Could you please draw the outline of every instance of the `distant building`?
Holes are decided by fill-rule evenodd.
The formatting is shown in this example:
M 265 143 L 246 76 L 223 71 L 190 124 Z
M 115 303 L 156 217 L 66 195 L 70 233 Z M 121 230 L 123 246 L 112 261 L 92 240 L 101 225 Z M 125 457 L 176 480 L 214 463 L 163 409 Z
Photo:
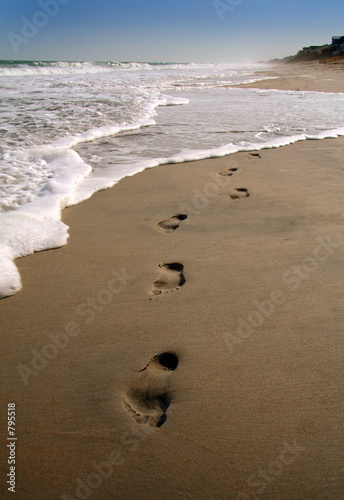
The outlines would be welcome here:
M 332 39 L 332 47 L 334 52 L 344 51 L 344 36 L 333 36 Z

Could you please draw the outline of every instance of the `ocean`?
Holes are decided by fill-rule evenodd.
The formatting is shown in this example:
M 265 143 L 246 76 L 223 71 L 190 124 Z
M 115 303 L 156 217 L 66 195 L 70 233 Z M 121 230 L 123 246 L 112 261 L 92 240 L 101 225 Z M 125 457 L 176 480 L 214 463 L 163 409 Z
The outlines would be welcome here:
M 95 192 L 112 186 L 125 177 L 158 165 L 222 156 L 236 152 L 278 147 L 307 139 L 319 139 L 344 135 L 344 94 L 232 88 L 235 84 L 252 82 L 270 77 L 263 75 L 270 65 L 198 64 L 156 63 L 0 61 L 0 297 L 11 295 L 21 289 L 21 278 L 13 259 L 38 251 L 58 247 L 67 243 L 69 229 L 61 220 L 61 209 L 87 199 Z

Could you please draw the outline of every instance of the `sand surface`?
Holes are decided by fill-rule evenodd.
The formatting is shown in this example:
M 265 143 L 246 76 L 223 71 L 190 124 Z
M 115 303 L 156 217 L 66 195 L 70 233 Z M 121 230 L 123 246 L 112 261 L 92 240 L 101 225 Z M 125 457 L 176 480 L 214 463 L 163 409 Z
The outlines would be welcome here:
M 38 253 L 17 261 L 23 279 L 23 291 L 0 302 L 2 411 L 5 418 L 8 401 L 17 403 L 17 499 L 179 499 L 338 499 L 344 496 L 343 390 L 344 166 L 344 139 L 301 142 L 288 147 L 262 151 L 257 155 L 241 153 L 219 159 L 161 166 L 125 179 L 112 189 L 97 193 L 88 201 L 63 211 L 63 219 L 70 227 L 70 243 L 61 249 Z M 4 478 L 8 471 L 6 450 L 1 456 L 1 496 L 7 498 Z M 3 423 L 2 442 L 7 438 Z
M 240 85 L 238 87 L 269 89 L 273 88 L 278 90 L 305 91 L 330 92 L 344 92 L 344 63 L 340 61 L 341 62 L 322 64 L 318 62 L 302 63 L 274 64 L 269 73 L 275 79 Z M 263 74 L 266 75 L 265 71 Z

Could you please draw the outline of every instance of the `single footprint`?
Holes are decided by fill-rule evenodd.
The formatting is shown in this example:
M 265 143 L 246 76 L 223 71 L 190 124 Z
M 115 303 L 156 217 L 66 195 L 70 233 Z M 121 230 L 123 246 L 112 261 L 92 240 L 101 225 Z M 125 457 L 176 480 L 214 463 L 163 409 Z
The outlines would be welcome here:
M 261 155 L 258 153 L 250 153 L 250 156 L 257 158 L 261 158 Z
M 164 262 L 158 266 L 162 269 L 160 278 L 154 282 L 152 289 L 152 295 L 157 295 L 171 291 L 183 286 L 186 281 L 183 272 L 184 266 L 179 263 L 166 263 Z
M 174 353 L 164 352 L 164 353 L 154 356 L 145 368 L 141 370 L 136 380 L 131 385 L 125 396 L 124 404 L 126 408 L 138 423 L 146 423 L 151 426 L 156 427 L 161 427 L 167 418 L 166 413 L 171 401 L 169 386 L 169 378 L 178 365 L 178 358 Z
M 245 188 L 233 188 L 234 193 L 230 195 L 230 199 L 235 200 L 242 198 L 246 198 L 250 196 L 250 195 L 247 189 Z
M 183 214 L 178 214 L 176 215 L 171 217 L 165 220 L 160 222 L 157 224 L 157 228 L 167 233 L 171 232 L 178 228 L 180 224 L 180 222 L 187 219 L 187 215 Z
M 225 176 L 232 176 L 234 172 L 235 172 L 239 169 L 235 168 L 229 168 L 229 169 L 219 172 L 218 171 L 218 175 Z

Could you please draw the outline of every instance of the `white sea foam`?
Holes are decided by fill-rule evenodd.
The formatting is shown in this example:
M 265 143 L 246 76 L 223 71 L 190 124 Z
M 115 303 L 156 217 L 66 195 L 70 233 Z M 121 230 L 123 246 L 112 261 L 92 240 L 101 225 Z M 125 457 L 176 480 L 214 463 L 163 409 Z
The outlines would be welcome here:
M 32 62 L 34 63 L 22 64 L 14 64 L 11 66 L 0 67 L 0 77 L 5 76 L 13 77 L 20 76 L 68 75 L 75 74 L 75 75 L 82 74 L 95 74 L 107 72 L 111 72 L 111 65 L 102 65 L 102 66 L 86 62 L 87 63 L 78 62 L 72 63 L 66 62 L 46 63 L 42 62 L 38 63 Z
M 68 227 L 61 222 L 61 209 L 88 198 L 95 192 L 114 185 L 124 177 L 158 165 L 221 156 L 236 152 L 283 146 L 301 140 L 343 136 L 344 95 L 307 92 L 290 92 L 229 88 L 234 84 L 262 79 L 252 73 L 259 67 L 203 64 L 89 63 L 0 63 L 0 138 L 2 145 L 0 161 L 0 296 L 10 295 L 21 289 L 21 280 L 13 259 L 38 251 L 64 245 L 68 238 Z

